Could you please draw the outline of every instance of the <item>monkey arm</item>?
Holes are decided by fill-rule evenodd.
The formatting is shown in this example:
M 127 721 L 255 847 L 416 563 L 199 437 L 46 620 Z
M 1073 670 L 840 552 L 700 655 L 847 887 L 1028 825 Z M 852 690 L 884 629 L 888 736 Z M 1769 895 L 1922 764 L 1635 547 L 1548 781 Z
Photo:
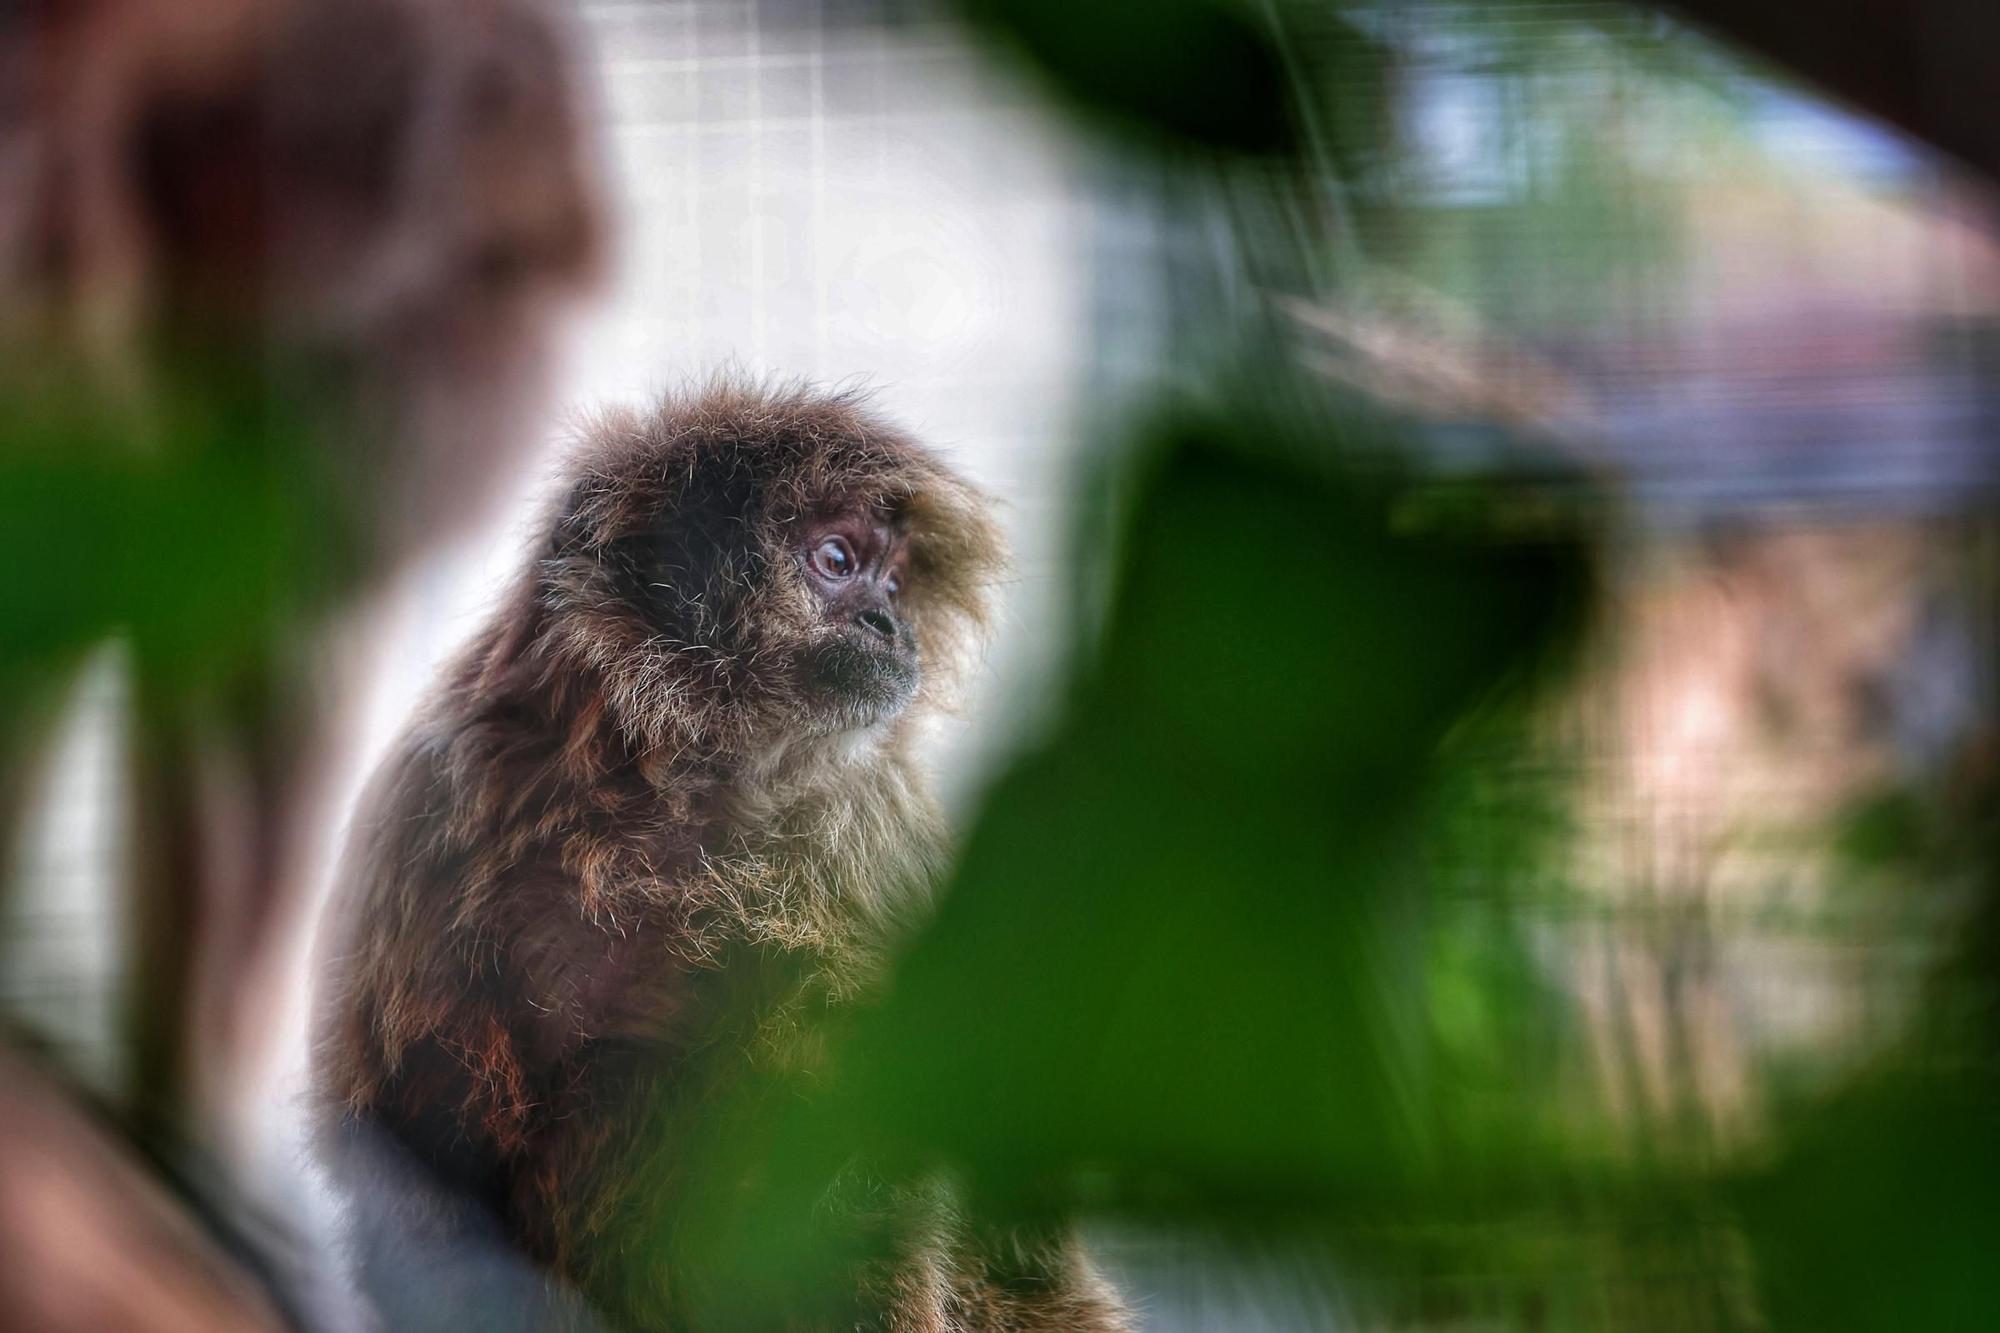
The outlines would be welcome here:
M 322 1135 L 321 1158 L 346 1207 L 346 1232 L 355 1279 L 391 1329 L 595 1329 L 594 1315 L 571 1287 L 571 1258 L 595 1221 L 597 1180 L 625 1125 L 603 1111 L 640 1070 L 672 1066 L 675 973 L 663 965 L 650 979 L 663 998 L 648 1002 L 622 992 L 606 957 L 563 953 L 560 942 L 541 937 L 547 958 L 517 945 L 485 969 L 506 980 L 480 983 L 481 970 L 468 954 L 411 970 L 415 976 L 457 974 L 457 993 L 404 993 L 398 1014 L 422 1014 L 421 1028 L 406 1019 L 392 1059 L 379 1041 L 363 1040 L 358 1095 Z M 455 955 L 463 942 L 446 934 L 432 938 L 431 947 Z M 378 1031 L 390 1019 L 361 1018 L 361 1031 Z M 526 1002 L 534 994 L 563 997 L 560 1003 Z

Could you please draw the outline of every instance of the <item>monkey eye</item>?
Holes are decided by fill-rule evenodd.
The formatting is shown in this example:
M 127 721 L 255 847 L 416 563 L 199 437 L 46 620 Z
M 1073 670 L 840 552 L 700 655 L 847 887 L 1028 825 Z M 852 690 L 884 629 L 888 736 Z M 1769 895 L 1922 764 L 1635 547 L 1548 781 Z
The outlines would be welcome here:
M 902 586 L 902 580 L 900 572 L 891 572 L 884 581 L 884 589 L 888 597 L 893 599 L 900 593 Z
M 845 579 L 855 574 L 858 562 L 851 547 L 845 539 L 833 535 L 821 541 L 813 551 L 810 558 L 817 571 L 830 579 Z

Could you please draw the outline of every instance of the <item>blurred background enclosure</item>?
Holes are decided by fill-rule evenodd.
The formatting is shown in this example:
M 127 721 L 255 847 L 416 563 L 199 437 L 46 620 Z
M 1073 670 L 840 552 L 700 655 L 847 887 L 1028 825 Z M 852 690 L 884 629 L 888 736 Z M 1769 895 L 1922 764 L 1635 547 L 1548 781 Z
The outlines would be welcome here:
M 10 311 L 0 481 L 16 588 L 0 595 L 0 685 L 13 686 L 0 996 L 11 1029 L 118 1126 L 213 1173 L 309 1238 L 319 1203 L 299 1164 L 299 1087 L 312 913 L 357 785 L 515 567 L 564 414 L 730 372 L 872 386 L 877 404 L 998 496 L 1018 558 L 986 671 L 936 752 L 967 846 L 958 882 L 846 1049 L 850 1086 L 811 1126 L 747 1121 L 736 1153 L 797 1162 L 826 1140 L 942 1166 L 998 1215 L 1082 1217 L 1149 1330 L 2000 1328 L 1999 891 L 1993 837 L 1994 448 L 2000 425 L 2000 160 L 1957 51 L 1995 48 L 1979 5 L 1694 5 L 1709 21 L 1639 4 L 1309 0 L 583 0 L 556 9 L 574 49 L 576 157 L 512 140 L 442 203 L 411 185 L 413 228 L 507 216 L 506 242 L 586 299 L 551 354 L 547 405 L 493 408 L 519 449 L 482 455 L 434 489 L 370 460 L 423 537 L 339 562 L 316 550 L 322 498 L 372 492 L 293 453 L 322 405 L 292 376 L 294 328 L 403 356 L 460 334 L 313 304 L 274 279 L 246 324 L 199 323 L 267 379 L 259 448 L 218 455 L 266 523 L 209 522 L 174 484 L 116 492 L 74 461 L 103 442 L 64 344 Z M 313 753 L 278 850 L 246 850 L 233 898 L 154 875 L 156 803 L 180 762 L 215 777 L 210 728 Z M 706 1261 L 742 1278 L 714 1325 L 763 1328 L 759 1278 L 800 1266 L 752 1203 L 715 1225 Z M 209 372 L 136 337 L 150 420 Z M 147 742 L 162 689 L 188 721 L 185 746 Z M 139 453 L 208 461 L 174 418 Z M 282 572 L 218 577 L 239 540 Z M 443 521 L 417 496 L 490 492 Z M 132 581 L 165 548 L 187 578 Z M 768 1207 L 817 1187 L 775 1172 Z M 60 617 L 45 588 L 84 562 Z M 33 175 L 24 133 L 0 170 Z M 454 169 L 410 155 L 410 183 Z M 148 946 L 179 931 L 178 969 Z M 330 718 L 308 743 L 285 718 Z

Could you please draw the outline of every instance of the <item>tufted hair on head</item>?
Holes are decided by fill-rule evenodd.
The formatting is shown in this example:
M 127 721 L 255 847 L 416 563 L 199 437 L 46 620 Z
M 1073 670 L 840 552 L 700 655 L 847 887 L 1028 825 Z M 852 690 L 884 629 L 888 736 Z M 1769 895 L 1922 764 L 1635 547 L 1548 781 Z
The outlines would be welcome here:
M 605 409 L 584 422 L 528 580 L 523 622 L 537 626 L 536 646 L 554 678 L 574 679 L 578 668 L 599 685 L 620 727 L 632 741 L 716 754 L 755 744 L 767 728 L 794 725 L 799 703 L 783 665 L 815 632 L 818 614 L 790 551 L 803 524 L 836 511 L 876 509 L 897 527 L 907 548 L 908 576 L 903 601 L 924 670 L 920 701 L 931 708 L 947 698 L 988 620 L 990 588 L 1004 564 L 1004 547 L 987 498 L 927 449 L 870 411 L 863 395 L 721 380 L 640 408 Z

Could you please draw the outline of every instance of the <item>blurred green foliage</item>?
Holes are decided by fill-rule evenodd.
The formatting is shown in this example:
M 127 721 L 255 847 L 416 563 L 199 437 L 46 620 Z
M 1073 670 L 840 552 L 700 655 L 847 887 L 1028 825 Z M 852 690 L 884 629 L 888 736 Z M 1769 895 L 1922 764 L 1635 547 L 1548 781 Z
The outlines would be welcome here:
M 116 634 L 128 638 L 143 672 L 171 688 L 193 687 L 283 646 L 338 580 L 352 551 L 355 517 L 326 480 L 312 438 L 252 366 L 169 373 L 162 392 L 139 409 L 63 382 L 0 385 L 0 558 L 18 574 L 0 586 L 0 674 L 17 677 L 57 668 Z
M 1025 56 L 1057 93 L 1113 129 L 1156 142 L 1239 152 L 1278 153 L 1297 142 L 1281 58 L 1270 27 L 1258 7 L 1240 0 L 1108 0 L 1082 5 L 1055 0 L 959 0 L 962 13 L 997 41 Z
M 1310 1202 L 1421 1169 L 1438 1146 L 1420 1106 L 1428 1054 L 1413 1033 L 1424 975 L 1407 908 L 1439 744 L 1455 718 L 1555 655 L 1580 626 L 1589 568 L 1581 543 L 1482 540 L 1465 530 L 1397 531 L 1385 483 L 1361 488 L 1338 474 L 1337 450 L 1281 458 L 1248 412 L 1173 423 L 1147 446 L 1106 641 L 1048 748 L 1022 758 L 994 789 L 937 921 L 901 965 L 893 999 L 856 1037 L 857 1121 L 892 1147 L 906 1139 L 969 1164 L 982 1193 L 1004 1198 L 1083 1189 L 1135 1205 L 1265 1208 Z
M 832 1080 L 739 1088 L 691 1158 L 692 1223 L 658 1241 L 704 1279 L 691 1304 L 709 1327 L 761 1329 L 802 1308 L 836 1309 L 847 1265 L 884 1247 L 848 1224 L 903 1189 L 954 1194 L 980 1227 L 1037 1228 L 1085 1217 L 1299 1255 L 1353 1323 L 1374 1327 L 1535 1329 L 1984 1328 L 2000 1323 L 1993 1025 L 1955 1021 L 1849 1069 L 1844 1048 L 1779 1090 L 1757 1134 L 1733 1145 L 1679 1119 L 1656 1127 L 1593 1102 L 1577 1073 L 1630 1030 L 1583 1031 L 1576 997 L 1553 984 L 1578 920 L 1636 930 L 1642 909 L 1573 886 L 1575 768 L 1548 722 L 1600 595 L 1611 517 L 1497 431 L 1479 437 L 1487 468 L 1437 467 L 1439 430 L 1350 399 L 1280 417 L 1272 405 L 1313 397 L 1266 304 L 1291 295 L 1392 314 L 1404 277 L 1514 331 L 1574 331 L 1617 291 L 1670 304 L 1685 253 L 1676 208 L 1709 147 L 1729 139 L 1741 84 L 1726 58 L 1653 14 L 1602 4 L 1524 16 L 1517 5 L 1184 4 L 1098 7 L 964 0 L 975 29 L 1032 62 L 1070 108 L 1138 145 L 1196 240 L 1168 256 L 1171 372 L 1209 395 L 1140 400 L 1132 444 L 1093 462 L 1078 574 L 1080 650 L 1054 733 L 1008 763 L 985 797 L 940 910 L 898 962 L 885 1001 L 822 1031 Z M 1876 897 L 1807 924 L 1837 949 L 1892 921 L 1924 938 L 1991 901 L 1991 852 L 1966 811 L 1912 788 L 1813 833 Z M 1414 140 L 1419 76 L 1440 73 L 1457 131 L 1478 137 L 1478 173 L 1436 176 Z M 1981 1012 L 1994 950 L 1942 951 L 1923 1005 Z M 1686 1077 L 1691 1060 L 1668 1013 L 1667 1078 Z M 1657 928 L 1699 933 L 1728 927 L 1679 917 Z
M 686 1269 L 739 1276 L 714 1283 L 718 1327 L 763 1327 L 800 1293 L 768 1276 L 820 1274 L 837 1291 L 821 1200 L 856 1159 L 905 1181 L 943 1172 L 991 1226 L 1040 1226 L 1081 1211 L 1254 1226 L 1403 1221 L 1446 1180 L 1518 1190 L 1519 1151 L 1551 1135 L 1539 1095 L 1520 1096 L 1526 1049 L 1500 1031 L 1534 986 L 1506 931 L 1485 929 L 1498 903 L 1460 892 L 1440 936 L 1426 930 L 1426 888 L 1441 838 L 1459 834 L 1462 863 L 1523 851 L 1447 781 L 1453 753 L 1503 765 L 1526 741 L 1519 714 L 1572 653 L 1592 601 L 1593 560 L 1580 506 L 1567 524 L 1509 522 L 1508 487 L 1355 469 L 1330 415 L 1317 438 L 1267 414 L 1249 395 L 1224 408 L 1167 413 L 1128 456 L 1132 491 L 1103 647 L 1078 675 L 1056 734 L 995 784 L 937 917 L 899 962 L 889 999 L 836 1038 L 837 1089 L 728 1116 L 738 1140 L 723 1146 Z
M 267 780 L 310 730 L 297 670 L 314 618 L 355 570 L 365 515 L 357 497 L 330 482 L 332 415 L 313 395 L 278 393 L 268 358 L 235 351 L 161 357 L 143 388 L 83 378 L 61 355 L 24 356 L 0 380 L 0 561 L 14 573 L 0 585 L 0 860 L 9 860 L 19 820 L 73 674 L 88 654 L 114 640 L 124 646 L 132 713 L 121 742 L 134 808 L 117 834 L 130 859 L 119 900 L 127 949 L 121 959 L 123 1107 L 127 1126 L 142 1137 L 167 1142 L 183 1130 L 191 971 L 206 910 L 197 880 L 217 854 L 258 866 L 273 853 L 264 810 L 227 831 L 228 845 L 204 848 L 198 840 L 226 832 L 196 809 L 199 765 L 226 752 L 252 782 Z M 251 915 L 267 905 L 245 901 L 238 908 Z
M 1756 1257 L 1771 1326 L 1784 1330 L 1987 1329 L 2000 1326 L 2000 1278 L 1994 1267 L 2000 1252 L 2000 1084 L 1992 1068 L 1943 1070 L 1906 1066 L 1874 1072 L 1824 1104 L 1804 1108 L 1777 1164 L 1745 1181 L 1737 1191 L 1746 1234 Z

